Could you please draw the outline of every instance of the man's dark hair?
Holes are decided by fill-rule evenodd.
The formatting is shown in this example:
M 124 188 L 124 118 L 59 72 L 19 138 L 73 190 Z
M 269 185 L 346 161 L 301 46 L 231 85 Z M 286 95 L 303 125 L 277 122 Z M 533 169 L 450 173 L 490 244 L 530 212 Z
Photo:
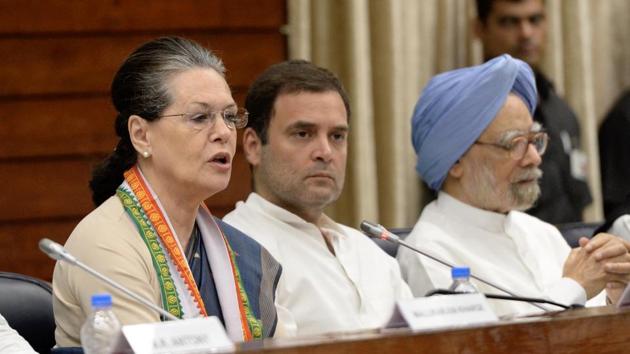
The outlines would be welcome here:
M 267 132 L 273 112 L 273 107 L 277 97 L 283 94 L 294 94 L 305 92 L 321 93 L 331 91 L 337 92 L 341 97 L 344 103 L 348 119 L 350 118 L 350 109 L 348 96 L 338 78 L 328 70 L 317 66 L 305 60 L 290 60 L 272 66 L 265 70 L 254 82 L 248 92 L 245 102 L 245 107 L 249 113 L 249 117 L 247 127 L 251 127 L 261 140 L 262 144 L 266 144 L 268 139 Z
M 477 15 L 479 20 L 481 22 L 485 24 L 492 10 L 493 4 L 498 1 L 520 2 L 524 0 L 476 0 Z

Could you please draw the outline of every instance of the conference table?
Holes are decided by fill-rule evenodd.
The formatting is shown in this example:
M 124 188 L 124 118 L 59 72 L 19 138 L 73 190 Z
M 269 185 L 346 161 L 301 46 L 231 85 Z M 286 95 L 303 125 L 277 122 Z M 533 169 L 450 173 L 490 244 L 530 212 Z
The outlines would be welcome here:
M 612 306 L 577 309 L 560 312 L 547 313 L 542 316 L 521 318 L 485 325 L 424 331 L 412 331 L 408 329 L 401 329 L 335 334 L 303 338 L 275 339 L 239 344 L 236 353 L 305 354 L 368 353 L 570 353 L 630 353 L 630 309 L 618 309 Z

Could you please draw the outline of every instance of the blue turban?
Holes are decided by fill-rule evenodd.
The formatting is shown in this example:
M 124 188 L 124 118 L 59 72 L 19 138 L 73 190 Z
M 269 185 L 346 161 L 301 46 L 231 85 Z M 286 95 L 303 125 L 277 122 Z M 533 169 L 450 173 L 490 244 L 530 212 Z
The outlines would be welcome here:
M 505 54 L 481 65 L 449 71 L 436 76 L 427 85 L 415 107 L 412 119 L 412 140 L 417 157 L 416 170 L 432 190 L 440 189 L 451 167 L 471 146 L 493 120 L 505 103 L 510 92 L 515 93 L 523 100 L 532 115 L 537 103 L 537 94 L 534 75 L 530 67 L 524 62 Z

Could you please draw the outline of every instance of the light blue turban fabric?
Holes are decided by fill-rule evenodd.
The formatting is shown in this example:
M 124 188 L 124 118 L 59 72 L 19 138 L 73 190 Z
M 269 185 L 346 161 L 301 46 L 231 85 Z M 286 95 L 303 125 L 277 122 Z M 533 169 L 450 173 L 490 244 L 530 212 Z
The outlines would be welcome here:
M 436 76 L 427 85 L 416 104 L 412 118 L 412 141 L 417 157 L 416 171 L 429 186 L 436 191 L 440 189 L 450 169 L 478 138 L 493 120 L 505 103 L 509 93 L 513 92 L 524 101 L 532 115 L 537 104 L 537 94 L 534 75 L 528 64 L 505 54 L 481 65 L 449 71 Z

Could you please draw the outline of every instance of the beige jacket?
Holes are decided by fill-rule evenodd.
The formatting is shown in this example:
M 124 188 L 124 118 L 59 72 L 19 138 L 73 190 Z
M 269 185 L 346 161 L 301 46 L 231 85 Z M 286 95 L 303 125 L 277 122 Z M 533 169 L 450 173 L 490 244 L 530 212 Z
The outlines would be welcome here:
M 126 287 L 135 293 L 151 301 L 161 308 L 161 297 L 159 285 L 150 254 L 143 240 L 138 233 L 136 227 L 125 212 L 119 199 L 114 195 L 85 217 L 76 227 L 65 244 L 66 249 L 79 260 Z M 91 309 L 91 296 L 96 293 L 106 292 L 111 294 L 113 299 L 113 309 L 122 325 L 160 321 L 157 313 L 135 302 L 119 291 L 107 285 L 81 269 L 62 262 L 57 262 L 53 276 L 53 304 L 56 326 L 55 338 L 58 346 L 80 346 L 80 329 Z

